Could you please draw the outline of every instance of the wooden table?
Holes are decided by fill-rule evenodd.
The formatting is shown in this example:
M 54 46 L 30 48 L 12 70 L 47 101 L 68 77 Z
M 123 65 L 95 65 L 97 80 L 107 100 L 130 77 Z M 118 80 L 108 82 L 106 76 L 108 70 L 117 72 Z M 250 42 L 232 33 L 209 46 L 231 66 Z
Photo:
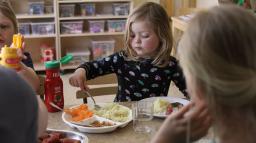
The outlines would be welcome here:
M 160 118 L 155 118 L 151 121 L 151 124 L 152 132 L 147 134 L 145 133 L 140 133 L 134 132 L 132 124 L 132 122 L 130 122 L 127 126 L 123 128 L 119 128 L 116 130 L 112 132 L 108 133 L 95 134 L 89 133 L 82 133 L 84 134 L 88 137 L 89 141 L 89 143 L 146 143 L 150 142 L 150 141 L 157 131 L 163 122 L 165 120 Z M 64 123 L 61 118 L 62 112 L 59 112 L 55 113 L 49 113 L 48 124 L 48 128 L 62 130 L 69 130 L 78 132 L 78 130 L 73 129 Z M 210 138 L 206 137 L 194 143 L 210 143 L 209 139 Z M 120 103 L 120 104 L 128 107 L 131 108 L 131 103 L 133 102 L 122 102 L 124 103 Z
M 183 33 L 183 31 L 184 33 L 188 25 L 188 21 L 185 20 L 180 17 L 173 17 L 171 18 L 172 20 L 172 26 L 173 42 L 173 48 L 171 54 L 171 55 L 176 56 L 178 43 Z
M 84 133 L 88 138 L 89 139 L 89 143 L 145 143 L 149 142 L 160 126 L 164 120 L 164 119 L 155 118 L 151 121 L 152 123 L 152 127 L 153 131 L 152 132 L 148 134 L 142 133 L 138 133 L 134 132 L 132 124 L 132 122 L 129 123 L 126 127 L 122 128 L 118 128 L 118 129 L 114 131 L 109 133 L 95 134 Z M 78 131 L 73 129 L 64 123 L 61 118 L 62 112 L 59 112 L 55 113 L 49 113 L 48 126 L 48 128 L 64 130 L 67 130 Z M 123 105 L 129 107 L 131 107 L 131 102 L 128 102 L 124 103 L 120 103 Z

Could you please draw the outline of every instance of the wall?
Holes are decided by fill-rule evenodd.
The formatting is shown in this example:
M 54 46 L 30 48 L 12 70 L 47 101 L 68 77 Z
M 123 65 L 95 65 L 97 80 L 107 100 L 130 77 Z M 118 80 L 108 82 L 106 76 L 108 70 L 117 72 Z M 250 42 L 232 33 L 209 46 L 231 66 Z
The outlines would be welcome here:
M 213 6 L 218 5 L 218 0 L 197 0 L 197 7 L 204 8 L 210 7 Z

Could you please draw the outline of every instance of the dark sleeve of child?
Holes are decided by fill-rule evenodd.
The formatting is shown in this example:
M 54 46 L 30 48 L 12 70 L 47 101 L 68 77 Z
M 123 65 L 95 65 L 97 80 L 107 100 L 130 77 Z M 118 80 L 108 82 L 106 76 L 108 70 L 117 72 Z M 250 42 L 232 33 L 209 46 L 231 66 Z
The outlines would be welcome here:
M 171 57 L 172 63 L 173 63 L 172 68 L 174 68 L 175 73 L 174 71 L 172 75 L 172 80 L 178 88 L 184 95 L 185 97 L 189 99 L 189 97 L 187 93 L 186 83 L 185 78 L 183 74 L 183 72 L 180 66 L 179 67 L 179 62 L 173 57 Z
M 24 54 L 27 58 L 22 60 L 22 63 L 26 65 L 26 66 L 31 68 L 34 69 L 34 67 L 32 59 L 30 53 L 26 52 L 24 52 Z
M 122 54 L 122 52 L 117 52 L 119 53 L 114 53 L 114 54 L 104 58 L 98 59 L 94 61 L 90 62 L 87 62 L 79 66 L 78 68 L 84 68 L 86 71 L 86 76 L 87 80 L 89 80 L 97 77 L 100 76 L 116 72 L 116 70 L 119 64 L 120 64 L 120 60 L 123 59 Z

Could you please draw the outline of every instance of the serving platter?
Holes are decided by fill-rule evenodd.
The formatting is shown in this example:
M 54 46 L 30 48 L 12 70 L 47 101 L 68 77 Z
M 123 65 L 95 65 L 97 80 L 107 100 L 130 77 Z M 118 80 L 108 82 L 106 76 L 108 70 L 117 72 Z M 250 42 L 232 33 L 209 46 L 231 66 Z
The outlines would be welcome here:
M 66 130 L 62 130 L 47 128 L 46 132 L 44 136 L 51 136 L 49 135 L 58 133 L 61 134 L 61 139 L 68 139 L 70 143 L 71 143 L 73 142 L 69 140 L 71 139 L 75 139 L 74 140 L 80 141 L 80 143 L 89 143 L 88 137 L 85 135 L 78 132 Z M 43 136 L 39 137 L 39 143 L 41 142 L 40 139 L 41 138 L 41 139 L 44 137 L 41 137 Z M 44 141 L 44 143 L 47 142 L 47 141 Z M 48 140 L 50 142 L 49 138 Z

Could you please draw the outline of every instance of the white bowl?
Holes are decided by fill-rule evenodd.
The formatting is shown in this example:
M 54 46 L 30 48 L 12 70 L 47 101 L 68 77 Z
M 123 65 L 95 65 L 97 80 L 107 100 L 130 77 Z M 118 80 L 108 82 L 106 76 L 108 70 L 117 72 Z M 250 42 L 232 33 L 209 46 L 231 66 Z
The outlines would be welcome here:
M 70 122 L 66 117 L 64 111 L 62 115 L 62 120 L 68 125 L 71 127 L 76 129 L 80 131 L 80 132 L 93 133 L 104 133 L 111 132 L 117 129 L 118 128 L 122 128 L 128 125 L 128 123 L 132 121 L 132 111 L 128 107 L 122 106 L 124 107 L 128 109 L 129 109 L 129 111 L 128 120 L 124 122 L 120 122 L 112 121 L 112 120 L 97 116 L 98 115 L 94 115 L 94 119 L 101 122 L 104 121 L 105 121 L 115 124 L 112 126 L 94 127 L 80 125 L 75 123 Z M 99 103 L 100 106 L 102 106 L 105 104 L 103 103 Z

